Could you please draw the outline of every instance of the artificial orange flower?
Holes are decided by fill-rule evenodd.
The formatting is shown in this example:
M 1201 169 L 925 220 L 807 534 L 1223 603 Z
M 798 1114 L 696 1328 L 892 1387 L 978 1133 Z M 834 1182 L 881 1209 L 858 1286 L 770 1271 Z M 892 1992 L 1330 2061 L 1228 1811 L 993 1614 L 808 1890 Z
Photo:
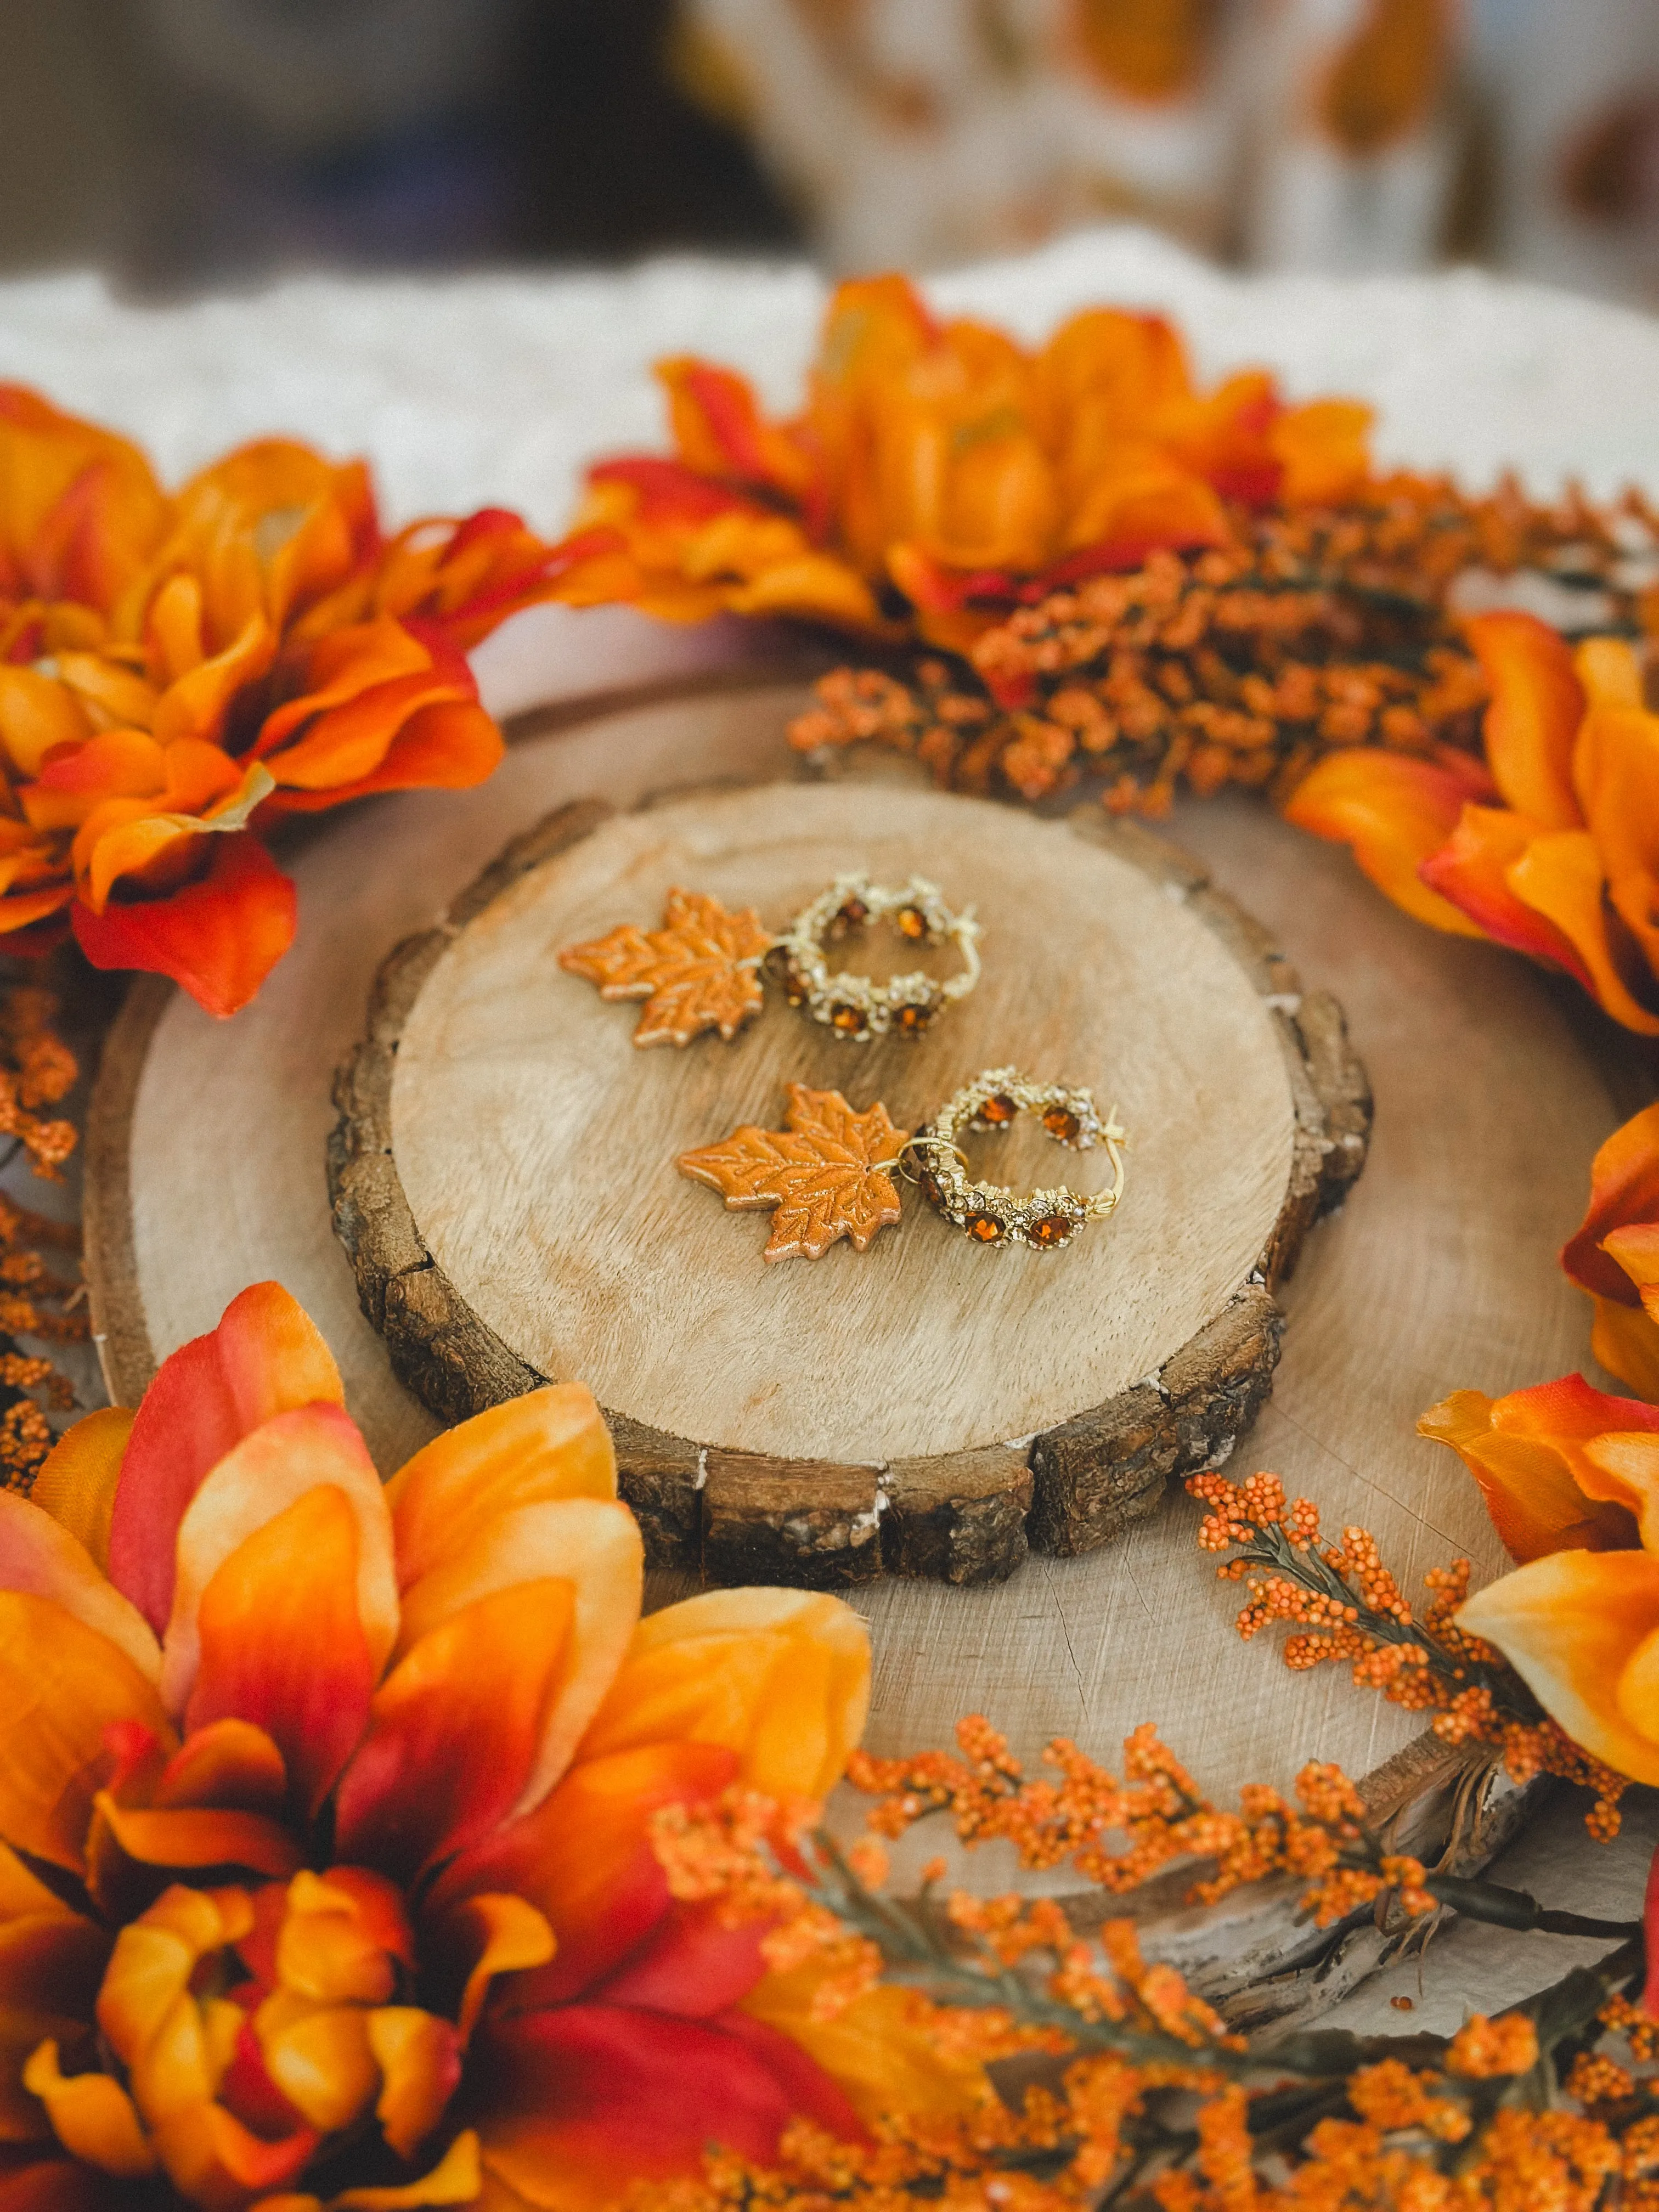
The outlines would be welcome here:
M 497 764 L 502 744 L 463 656 L 507 614 L 546 592 L 549 550 L 513 514 L 489 508 L 463 522 L 427 520 L 384 540 L 364 464 L 336 465 L 291 441 L 256 441 L 206 469 L 169 498 L 136 448 L 15 387 L 0 387 L 0 933 L 8 951 L 39 950 L 70 927 L 95 966 L 149 969 L 173 976 L 217 1015 L 245 1004 L 293 936 L 295 891 L 258 842 L 258 831 L 284 812 L 318 810 L 374 791 L 476 784 Z
M 891 1990 L 857 1998 L 837 2033 L 813 2017 L 813 1977 L 768 1967 L 764 1926 L 672 1894 L 651 1832 L 664 1808 L 709 1808 L 737 1786 L 796 1806 L 817 1802 L 838 1778 L 862 1725 L 869 1679 L 864 1624 L 836 1599 L 792 1591 L 717 1590 L 639 1620 L 642 1553 L 601 1415 L 579 1385 L 543 1388 L 440 1436 L 383 1488 L 350 1418 L 328 1349 L 288 1294 L 269 1283 L 242 1293 L 215 1330 L 172 1355 L 137 1412 L 98 1413 L 70 1431 L 40 1471 L 31 1498 L 0 1494 L 0 2204 L 106 2212 L 137 2204 L 289 2212 L 472 2203 L 584 2212 L 637 2181 L 696 2172 L 708 2144 L 769 2164 L 792 2118 L 859 2141 L 898 2065 L 910 2094 L 950 2111 L 985 2093 L 975 2070 L 915 2051 Z
M 1596 1551 L 1633 1548 L 1650 1534 L 1659 1547 L 1659 1407 L 1597 1391 L 1576 1374 L 1492 1400 L 1477 1390 L 1458 1391 L 1420 1417 L 1419 1431 L 1455 1449 L 1479 1485 L 1494 1526 L 1511 1557 L 1522 1564 L 1567 1548 Z M 1655 1492 L 1649 1500 L 1650 1468 Z
M 1328 754 L 1296 787 L 1285 811 L 1293 823 L 1351 846 L 1362 868 L 1403 908 L 1437 927 L 1504 944 L 1571 974 L 1620 1024 L 1645 1035 L 1659 1035 L 1659 717 L 1645 709 L 1637 657 L 1623 641 L 1599 637 L 1572 649 L 1549 627 L 1526 613 L 1505 612 L 1474 617 L 1465 626 L 1492 690 L 1485 727 L 1486 771 L 1443 754 L 1430 762 L 1366 748 Z
M 628 457 L 602 462 L 590 471 L 586 499 L 558 554 L 566 565 L 557 593 L 578 605 L 623 599 L 670 619 L 696 620 L 720 611 L 805 617 L 870 635 L 921 637 L 959 649 L 1015 605 L 1102 570 L 1135 565 L 1152 550 L 1223 544 L 1231 536 L 1224 501 L 1331 501 L 1366 480 L 1369 410 L 1342 400 L 1287 408 L 1265 372 L 1239 374 L 1208 394 L 1196 391 L 1178 334 L 1164 318 L 1102 308 L 1076 315 L 1035 351 L 981 323 L 936 319 L 905 278 L 890 276 L 843 283 L 831 297 L 804 410 L 787 422 L 769 420 L 745 379 L 690 357 L 661 362 L 676 457 Z
M 1522 1676 L 1547 1712 L 1583 1751 L 1636 1781 L 1659 1784 L 1659 1407 L 1600 1393 L 1576 1374 L 1493 1401 L 1476 1391 L 1459 1391 L 1421 1417 L 1419 1431 L 1455 1449 L 1479 1484 L 1492 1522 L 1518 1568 L 1467 1601 L 1455 1615 L 1456 1626 L 1495 1645 Z
M 1553 1551 L 1521 1566 L 1468 1599 L 1455 1616 L 1456 1626 L 1496 1646 L 1524 1680 L 1547 1714 L 1585 1751 L 1616 1771 L 1649 1786 L 1659 1784 L 1659 1555 L 1646 1548 Z M 1653 1468 L 1632 1463 L 1631 1475 L 1651 1485 Z
M 1590 1200 L 1584 1221 L 1561 1251 L 1564 1270 L 1595 1302 L 1592 1351 L 1601 1364 L 1650 1401 L 1659 1401 L 1659 1104 L 1644 1109 L 1620 1127 L 1598 1151 L 1592 1164 Z

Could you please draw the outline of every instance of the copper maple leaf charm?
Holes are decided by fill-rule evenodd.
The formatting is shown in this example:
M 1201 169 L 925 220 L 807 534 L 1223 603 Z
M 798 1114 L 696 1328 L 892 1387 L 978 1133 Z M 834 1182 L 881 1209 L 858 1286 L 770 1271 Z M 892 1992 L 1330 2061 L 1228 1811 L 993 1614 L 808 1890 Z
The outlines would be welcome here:
M 881 1103 L 858 1114 L 837 1091 L 816 1091 L 792 1082 L 785 1132 L 744 1125 L 720 1144 L 686 1152 L 678 1160 L 681 1172 L 718 1190 L 730 1209 L 776 1208 L 763 1258 L 769 1262 L 799 1255 L 816 1260 L 844 1235 L 862 1252 L 882 1227 L 900 1218 L 899 1194 L 884 1170 L 895 1164 L 911 1133 L 895 1127 Z
M 668 1042 L 683 1047 L 704 1030 L 714 1028 L 728 1042 L 763 1005 L 763 991 L 756 969 L 774 940 L 752 908 L 729 914 L 717 898 L 675 888 L 668 890 L 663 927 L 647 933 L 630 925 L 617 927 L 602 938 L 562 950 L 559 965 L 597 985 L 605 1000 L 647 1000 L 633 1042 L 639 1048 Z

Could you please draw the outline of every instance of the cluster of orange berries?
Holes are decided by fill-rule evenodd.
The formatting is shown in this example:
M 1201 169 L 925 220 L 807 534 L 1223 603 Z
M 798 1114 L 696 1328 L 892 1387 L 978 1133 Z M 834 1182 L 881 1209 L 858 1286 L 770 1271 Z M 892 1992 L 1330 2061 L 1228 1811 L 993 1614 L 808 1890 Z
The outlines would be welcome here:
M 799 1848 L 804 1808 L 782 1806 L 760 1793 L 732 1787 L 708 1806 L 671 1804 L 652 1816 L 648 1838 L 672 1895 L 685 1903 L 713 1902 L 722 1926 L 765 1923 L 761 1952 L 773 1972 L 785 1972 L 813 1959 L 819 1966 L 811 2008 L 816 2019 L 835 2019 L 878 1981 L 882 1960 L 874 1944 L 854 1932 L 798 1881 L 781 1870 L 775 1851 Z M 866 1872 L 878 1882 L 885 1878 L 884 1856 L 878 1864 L 866 1861 Z
M 1489 1744 L 1517 1785 L 1546 1772 L 1593 1791 L 1586 1826 L 1599 1841 L 1617 1834 L 1626 1779 L 1584 1753 L 1555 1723 L 1539 1713 L 1524 1686 L 1493 1647 L 1457 1628 L 1453 1616 L 1467 1596 L 1470 1568 L 1465 1559 L 1425 1572 L 1431 1599 L 1418 1620 L 1368 1530 L 1346 1528 L 1340 1545 L 1320 1548 L 1318 1510 L 1307 1499 L 1287 1501 L 1279 1477 L 1261 1471 L 1237 1483 L 1212 1470 L 1188 1479 L 1187 1489 L 1206 1506 L 1196 1540 L 1204 1551 L 1237 1550 L 1216 1570 L 1225 1579 L 1240 1580 L 1266 1559 L 1277 1570 L 1247 1582 L 1250 1602 L 1237 1615 L 1237 1632 L 1246 1641 L 1273 1623 L 1295 1624 L 1301 1632 L 1286 1638 L 1281 1656 L 1293 1671 L 1338 1660 L 1350 1664 L 1353 1680 L 1408 1711 L 1430 1713 L 1434 1732 L 1449 1744 Z
M 1446 479 L 1401 475 L 1371 481 L 1341 507 L 1231 512 L 1227 545 L 1184 555 L 1156 551 L 1134 572 L 1097 576 L 1016 610 L 980 635 L 963 660 L 921 659 L 903 680 L 878 670 L 842 668 L 819 685 L 819 705 L 793 725 L 791 741 L 804 751 L 872 742 L 913 754 L 942 784 L 976 793 L 1001 788 L 1036 801 L 1090 775 L 1111 811 L 1164 814 L 1180 783 L 1205 796 L 1230 783 L 1286 796 L 1317 758 L 1332 749 L 1370 745 L 1422 755 L 1447 745 L 1477 751 L 1486 686 L 1449 612 L 1454 585 L 1471 571 L 1504 576 L 1526 569 L 1595 592 L 1597 619 L 1609 628 L 1659 629 L 1659 595 L 1631 556 L 1659 537 L 1659 519 L 1638 494 L 1598 507 L 1573 489 L 1553 506 L 1531 502 L 1513 480 L 1473 499 Z
M 58 1001 L 52 992 L 33 986 L 0 986 L 0 1136 L 28 1158 L 37 1176 L 61 1182 L 63 1165 L 78 1140 L 75 1125 L 66 1118 L 44 1118 L 36 1109 L 62 1102 L 80 1074 L 76 1056 L 58 1031 Z M 60 1277 L 47 1262 L 49 1251 L 79 1255 L 80 1232 L 72 1224 L 56 1222 L 0 1194 L 0 1339 L 22 1336 L 58 1343 L 85 1341 L 88 1328 L 81 1282 Z M 0 1486 L 27 1493 L 55 1439 L 43 1407 L 65 1412 L 74 1405 L 73 1387 L 50 1360 L 29 1355 L 0 1340 Z
M 623 2200 L 627 2212 L 901 2212 L 921 2200 L 958 2212 L 1079 2212 L 1140 2161 L 1144 2202 L 1169 2212 L 1593 2212 L 1615 2175 L 1625 2206 L 1659 2209 L 1659 2118 L 1647 2117 L 1650 2080 L 1594 2049 L 1576 2056 L 1564 2086 L 1579 2110 L 1530 2111 L 1506 2086 L 1538 2065 L 1539 2033 L 1525 2013 L 1470 2019 L 1430 2068 L 1396 2057 L 1370 2061 L 1330 2083 L 1299 2142 L 1256 2136 L 1254 2094 L 1237 2079 L 1249 2048 L 1169 1965 L 1143 1959 L 1132 1922 L 1108 1918 L 1088 1942 L 1057 1899 L 957 1895 L 946 1904 L 947 1920 L 997 1990 L 999 2002 L 969 2007 L 910 1997 L 923 2034 L 946 2059 L 1011 2057 L 1041 2069 L 1018 2103 L 993 2097 L 963 2112 L 884 2114 L 863 2144 L 840 2143 L 802 2124 L 787 2131 L 771 2171 L 711 2152 L 702 2173 Z M 895 1833 L 927 1810 L 961 1809 L 978 1838 L 1010 1833 L 1008 1804 L 1035 1790 L 1042 1810 L 1029 1836 L 1052 1864 L 1053 1822 L 1067 1832 L 1085 1799 L 1216 1842 L 1232 1832 L 1242 1879 L 1296 1863 L 1321 1873 L 1322 1923 L 1391 1889 L 1409 1914 L 1433 1909 L 1419 1863 L 1401 1856 L 1345 1864 L 1344 1847 L 1364 1843 L 1364 1802 L 1339 1767 L 1311 1765 L 1298 1779 L 1299 1814 L 1269 1789 L 1247 1790 L 1237 1816 L 1217 1815 L 1150 1729 L 1129 1739 L 1122 1783 L 1060 1746 L 1061 1782 L 1027 1783 L 1005 1739 L 977 1718 L 958 1729 L 959 1757 L 861 1762 L 865 1786 L 897 1785 L 880 1808 Z M 766 1801 L 733 1791 L 714 1813 L 659 1818 L 653 1839 L 677 1895 L 724 1900 L 732 1916 L 787 1921 L 814 1909 L 769 1853 L 792 1823 Z M 1659 2023 L 1621 1996 L 1603 2004 L 1597 2027 L 1624 2039 L 1636 2064 L 1659 2057 Z M 1104 2024 L 1183 2046 L 1157 2060 L 1078 2046 Z M 1175 2089 L 1195 2100 L 1181 2136 L 1162 2124 L 1158 2094 Z M 887 1873 L 881 1847 L 856 1844 L 849 1855 L 860 1880 L 873 1884 Z M 1038 2019 L 1024 2014 L 1019 1990 L 1042 1994 L 1050 2009 Z
M 893 1838 L 930 1813 L 945 1813 L 969 1844 L 1006 1838 L 1027 1868 L 1047 1869 L 1068 1861 L 1081 1877 L 1112 1895 L 1127 1893 L 1177 1861 L 1208 1864 L 1189 1893 L 1194 1902 L 1210 1903 L 1250 1882 L 1288 1872 L 1310 1882 L 1302 1903 L 1322 1927 L 1394 1890 L 1408 1914 L 1432 1910 L 1422 1867 L 1414 1858 L 1379 1856 L 1366 1838 L 1364 1805 L 1352 1783 L 1335 1766 L 1310 1763 L 1297 1778 L 1295 1806 L 1267 1785 L 1246 1785 L 1237 1813 L 1224 1812 L 1206 1799 L 1152 1726 L 1144 1724 L 1125 1740 L 1121 1781 L 1063 1738 L 1049 1744 L 1043 1757 L 1061 1778 L 1027 1779 L 1000 1735 L 976 1716 L 957 1725 L 962 1759 L 936 1752 L 892 1760 L 857 1753 L 849 1765 L 848 1780 L 877 1800 L 867 1818 L 872 1829 Z
M 1156 551 L 1134 572 L 1097 576 L 1017 610 L 981 635 L 963 662 L 922 659 L 908 681 L 873 670 L 840 669 L 819 685 L 819 705 L 793 725 L 791 742 L 805 751 L 871 741 L 914 754 L 940 783 L 979 793 L 1000 787 L 1035 801 L 1088 774 L 1104 780 L 1103 801 L 1112 811 L 1166 812 L 1180 781 L 1204 796 L 1228 783 L 1288 791 L 1323 750 L 1370 744 L 1423 755 L 1444 743 L 1474 748 L 1485 680 L 1444 616 L 1442 600 L 1454 568 L 1413 566 L 1421 534 L 1401 528 L 1404 508 L 1383 511 L 1287 517 L 1238 513 L 1232 544 L 1189 554 Z

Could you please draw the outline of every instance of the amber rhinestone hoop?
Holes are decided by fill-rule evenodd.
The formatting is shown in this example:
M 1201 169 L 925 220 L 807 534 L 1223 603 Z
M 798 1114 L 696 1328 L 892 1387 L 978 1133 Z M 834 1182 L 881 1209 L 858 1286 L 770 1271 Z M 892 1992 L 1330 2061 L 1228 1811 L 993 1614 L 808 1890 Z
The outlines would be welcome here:
M 957 1092 L 904 1149 L 915 1164 L 909 1172 L 934 1207 L 976 1242 L 996 1245 L 1027 1244 L 1038 1250 L 1053 1250 L 1071 1240 L 1088 1222 L 1109 1217 L 1121 1200 L 1126 1176 L 1121 1149 L 1128 1139 L 1113 1109 L 1103 1120 L 1087 1088 L 1036 1083 L 1014 1067 L 986 1070 Z M 1006 1186 L 970 1181 L 957 1140 L 963 1131 L 1006 1128 L 1022 1111 L 1034 1113 L 1055 1140 L 1078 1151 L 1104 1144 L 1114 1167 L 1114 1184 L 1105 1191 L 1085 1196 L 1065 1186 L 1039 1188 L 1022 1196 Z
M 917 875 L 896 890 L 877 885 L 862 871 L 838 876 L 828 889 L 796 915 L 772 947 L 788 1002 L 848 1042 L 864 1042 L 891 1033 L 919 1037 L 945 1010 L 973 990 L 981 973 L 977 945 L 981 930 L 970 907 L 957 913 L 946 903 L 938 886 Z M 955 944 L 964 965 L 944 981 L 917 969 L 880 983 L 851 972 L 830 973 L 823 947 L 883 920 L 890 920 L 903 937 L 919 945 Z

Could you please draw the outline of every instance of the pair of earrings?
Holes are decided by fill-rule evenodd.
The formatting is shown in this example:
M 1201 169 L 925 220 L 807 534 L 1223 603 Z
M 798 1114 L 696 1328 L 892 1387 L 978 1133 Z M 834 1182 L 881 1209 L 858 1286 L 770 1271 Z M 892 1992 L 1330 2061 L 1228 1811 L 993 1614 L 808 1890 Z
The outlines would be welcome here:
M 942 1216 L 979 1244 L 1054 1250 L 1068 1243 L 1088 1222 L 1109 1217 L 1123 1195 L 1125 1133 L 1113 1113 L 1102 1119 L 1087 1089 L 1035 1083 L 1014 1067 L 987 1070 L 952 1096 L 924 1128 L 914 1134 L 895 1127 L 882 1103 L 857 1113 L 840 1093 L 791 1084 L 786 1129 L 778 1132 L 745 1124 L 720 1144 L 687 1152 L 677 1162 L 682 1174 L 718 1190 L 732 1210 L 774 1209 L 765 1261 L 819 1257 L 843 1236 L 861 1253 L 882 1228 L 900 1220 L 901 1205 L 893 1172 L 915 1183 Z M 1081 1152 L 1103 1142 L 1115 1170 L 1111 1188 L 1085 1196 L 1064 1185 L 1018 1194 L 1007 1186 L 972 1179 L 957 1139 L 963 1132 L 1005 1130 L 1024 1111 L 1035 1113 L 1056 1141 Z
M 916 1038 L 979 981 L 978 926 L 971 908 L 956 913 L 931 881 L 916 876 L 897 890 L 876 886 L 862 871 L 840 875 L 776 936 L 766 930 L 753 908 L 731 912 L 709 895 L 670 889 L 661 927 L 647 933 L 629 924 L 559 952 L 559 965 L 595 984 L 605 1000 L 647 1001 L 633 1040 L 639 1048 L 666 1042 L 683 1047 L 711 1028 L 729 1043 L 763 1006 L 765 969 L 780 978 L 787 1002 L 848 1042 L 864 1042 L 893 1033 Z M 963 964 L 943 981 L 919 969 L 881 982 L 849 971 L 830 972 L 824 948 L 872 925 L 890 919 L 902 938 L 920 946 L 953 944 Z
M 1036 1083 L 1013 1066 L 986 1070 L 954 1094 L 920 1132 L 898 1130 L 881 1103 L 859 1113 L 841 1093 L 792 1083 L 784 1130 L 744 1125 L 723 1141 L 680 1155 L 680 1172 L 720 1191 L 730 1209 L 774 1211 L 764 1259 L 818 1258 L 843 1236 L 860 1252 L 901 1214 L 894 1173 L 912 1182 L 943 1217 L 979 1244 L 1054 1250 L 1115 1211 L 1123 1194 L 1125 1132 L 1111 1110 L 1103 1120 L 1087 1088 Z M 936 885 L 919 876 L 891 890 L 854 871 L 838 877 L 775 937 L 751 908 L 731 912 L 709 895 L 671 889 L 661 927 L 646 933 L 629 924 L 558 953 L 561 967 L 595 984 L 605 999 L 645 1000 L 634 1044 L 685 1044 L 712 1028 L 727 1042 L 763 1008 L 765 971 L 781 980 L 786 1001 L 844 1041 L 863 1042 L 893 1033 L 916 1037 L 978 983 L 980 927 L 971 909 L 952 910 Z M 1105 1144 L 1115 1171 L 1110 1189 L 1085 1196 L 1062 1184 L 1019 1194 L 1005 1185 L 972 1179 L 957 1139 L 964 1132 L 1006 1129 L 1022 1111 L 1034 1113 L 1054 1139 L 1079 1151 Z M 963 964 L 944 981 L 919 970 L 881 982 L 848 970 L 830 971 L 825 947 L 886 920 L 917 945 L 955 945 Z

